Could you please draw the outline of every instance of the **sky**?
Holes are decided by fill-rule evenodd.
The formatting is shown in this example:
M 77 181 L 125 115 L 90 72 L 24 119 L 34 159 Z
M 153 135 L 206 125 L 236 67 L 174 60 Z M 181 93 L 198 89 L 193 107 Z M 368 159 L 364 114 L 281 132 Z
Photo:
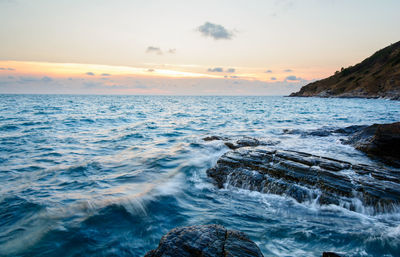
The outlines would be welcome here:
M 86 0 L 0 0 L 0 93 L 53 94 L 151 94 L 174 95 L 286 95 L 313 81 L 329 76 L 341 68 L 356 64 L 380 49 L 400 40 L 400 0 L 254 0 L 184 1 Z

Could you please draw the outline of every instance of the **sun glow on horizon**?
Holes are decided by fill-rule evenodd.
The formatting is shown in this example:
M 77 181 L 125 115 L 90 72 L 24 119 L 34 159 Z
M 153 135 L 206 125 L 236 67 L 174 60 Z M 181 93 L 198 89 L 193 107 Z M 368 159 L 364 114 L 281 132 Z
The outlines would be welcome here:
M 95 64 L 71 63 L 42 62 L 32 61 L 18 61 L 8 60 L 0 61 L 0 67 L 10 67 L 7 73 L 23 76 L 47 76 L 57 78 L 96 78 L 113 77 L 118 78 L 126 77 L 149 78 L 160 78 L 179 79 L 183 78 L 214 79 L 232 79 L 250 81 L 272 82 L 285 81 L 290 83 L 294 81 L 286 80 L 291 74 L 282 70 L 276 69 L 277 71 L 272 74 L 267 74 L 263 69 L 257 68 L 248 68 L 244 67 L 234 73 L 220 72 L 213 74 L 209 74 L 212 72 L 201 72 L 205 67 L 188 65 L 193 69 L 189 71 L 187 69 L 181 70 L 164 68 L 170 66 L 173 68 L 181 66 L 186 67 L 185 65 L 152 65 L 161 68 L 139 67 L 111 65 Z M 328 75 L 331 71 L 321 70 L 304 69 L 302 70 L 296 70 L 296 78 L 303 80 L 310 80 Z
M 163 69 L 137 68 L 138 67 L 120 66 L 92 64 L 68 63 L 37 62 L 30 61 L 0 61 L 0 66 L 5 67 L 12 67 L 12 72 L 23 75 L 46 75 L 56 77 L 66 77 L 71 76 L 75 77 L 86 76 L 127 76 L 150 77 L 182 78 L 223 78 L 223 76 L 212 75 L 208 74 L 173 70 Z
M 295 69 L 288 71 L 282 68 L 276 68 L 271 72 L 267 72 L 264 68 L 215 66 L 207 69 L 203 66 L 168 65 L 162 64 L 144 65 L 140 67 L 94 64 L 46 62 L 30 61 L 0 60 L 0 93 L 44 93 L 77 94 L 81 93 L 88 94 L 143 94 L 166 95 L 273 95 L 288 94 L 298 89 L 313 79 L 315 74 L 311 67 L 307 70 Z

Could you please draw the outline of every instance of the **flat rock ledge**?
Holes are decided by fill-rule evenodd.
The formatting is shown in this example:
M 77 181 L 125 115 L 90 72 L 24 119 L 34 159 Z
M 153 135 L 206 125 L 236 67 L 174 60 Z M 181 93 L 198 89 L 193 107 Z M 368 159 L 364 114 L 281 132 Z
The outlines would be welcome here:
M 145 257 L 174 257 L 178 256 L 183 257 L 196 257 L 194 256 L 209 257 L 262 257 L 263 255 L 257 245 L 247 237 L 244 233 L 237 231 L 227 229 L 220 225 L 197 225 L 199 226 L 194 226 L 175 228 L 162 237 L 157 249 L 152 250 L 146 253 Z
M 267 193 L 290 196 L 299 202 L 317 202 L 324 205 L 331 204 L 342 206 L 353 211 L 364 212 L 367 206 L 369 212 L 378 213 L 393 211 L 399 208 L 400 198 L 400 170 L 389 170 L 366 165 L 356 164 L 296 151 L 278 150 L 265 147 L 244 147 L 239 149 L 225 153 L 217 162 L 216 166 L 207 170 L 207 174 L 219 188 L 230 187 L 240 188 Z

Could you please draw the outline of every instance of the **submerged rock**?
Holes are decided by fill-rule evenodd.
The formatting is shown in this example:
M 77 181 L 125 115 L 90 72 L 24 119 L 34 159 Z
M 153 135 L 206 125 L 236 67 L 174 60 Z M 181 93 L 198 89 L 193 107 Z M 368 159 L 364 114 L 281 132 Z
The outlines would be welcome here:
M 375 156 L 378 157 L 389 164 L 400 167 L 400 121 L 395 123 L 387 124 L 376 124 L 367 127 L 357 132 L 347 140 L 343 142 L 353 145 L 355 148 L 364 152 L 371 156 Z
M 219 159 L 215 167 L 207 170 L 207 175 L 213 179 L 219 188 L 228 187 L 237 187 L 262 192 L 290 196 L 299 202 L 316 201 L 321 204 L 330 204 L 341 205 L 351 210 L 357 210 L 366 206 L 370 207 L 376 212 L 383 212 L 392 210 L 400 201 L 400 171 L 388 170 L 365 165 L 357 165 L 347 162 L 296 151 L 275 150 L 263 147 L 259 148 L 243 148 L 228 152 Z
M 228 230 L 220 225 L 201 225 L 197 226 L 183 227 L 173 229 L 161 238 L 158 248 L 150 251 L 144 257 L 173 257 L 177 256 L 184 257 L 193 257 L 197 256 L 208 257 L 232 257 L 236 256 L 251 257 L 259 257 L 263 256 L 258 246 L 243 233 L 238 231 Z

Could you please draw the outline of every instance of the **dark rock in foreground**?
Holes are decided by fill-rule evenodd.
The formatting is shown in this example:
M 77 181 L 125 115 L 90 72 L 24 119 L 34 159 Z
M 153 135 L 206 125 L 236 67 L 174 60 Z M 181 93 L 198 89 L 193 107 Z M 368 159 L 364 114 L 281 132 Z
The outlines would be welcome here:
M 384 212 L 393 210 L 400 202 L 400 171 L 388 170 L 365 165 L 355 165 L 351 163 L 295 151 L 275 150 L 263 147 L 254 148 L 248 147 L 228 152 L 219 159 L 215 167 L 207 171 L 208 176 L 212 178 L 220 189 L 229 186 L 262 192 L 290 196 L 299 202 L 316 201 L 321 204 L 331 204 L 340 205 L 351 210 L 363 211 L 359 208 L 371 207 L 374 212 Z
M 395 123 L 387 124 L 376 124 L 367 127 L 353 134 L 348 140 L 344 141 L 345 143 L 352 144 L 355 148 L 364 152 L 371 156 L 375 156 L 378 157 L 389 164 L 400 167 L 400 121 Z
M 144 257 L 173 257 L 177 256 L 184 257 L 198 256 L 207 257 L 232 257 L 236 256 L 251 257 L 259 257 L 263 256 L 257 245 L 241 232 L 226 229 L 222 226 L 218 225 L 204 225 L 200 226 L 195 226 L 176 228 L 172 230 L 162 237 L 157 249 L 149 251 Z
M 323 252 L 323 253 L 322 257 L 341 257 L 344 255 L 340 255 L 336 253 L 332 252 Z

